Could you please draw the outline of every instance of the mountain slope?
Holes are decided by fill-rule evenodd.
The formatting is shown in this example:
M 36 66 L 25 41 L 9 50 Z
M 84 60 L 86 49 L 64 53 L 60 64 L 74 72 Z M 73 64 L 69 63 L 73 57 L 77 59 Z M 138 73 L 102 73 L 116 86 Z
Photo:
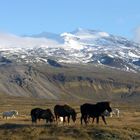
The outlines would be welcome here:
M 108 68 L 96 67 L 93 65 L 63 65 L 63 67 L 57 67 L 41 64 L 25 65 L 23 64 L 9 64 L 0 67 L 0 94 L 4 95 L 8 95 L 26 97 L 31 97 L 51 99 L 60 100 L 64 99 L 75 100 L 85 99 L 90 100 L 104 100 L 133 101 L 137 102 L 140 98 L 139 90 L 140 80 L 139 82 L 140 76 L 138 73 L 131 73 L 110 69 Z

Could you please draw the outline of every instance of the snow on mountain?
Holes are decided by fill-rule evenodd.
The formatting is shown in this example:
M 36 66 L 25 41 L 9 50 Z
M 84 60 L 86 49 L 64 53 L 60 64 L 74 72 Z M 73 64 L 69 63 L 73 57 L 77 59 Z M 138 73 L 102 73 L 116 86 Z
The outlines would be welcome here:
M 65 32 L 59 35 L 45 32 L 37 35 L 27 36 L 17 36 L 9 34 L 0 34 L 0 56 L 5 58 L 11 61 L 31 63 L 39 62 L 46 63 L 48 59 L 52 59 L 58 62 L 71 63 L 93 63 L 97 65 L 108 66 L 114 68 L 118 68 L 124 70 L 131 71 L 135 71 L 140 70 L 140 44 L 136 43 L 125 38 L 119 36 L 115 36 L 102 31 L 90 30 L 80 28 L 70 33 Z

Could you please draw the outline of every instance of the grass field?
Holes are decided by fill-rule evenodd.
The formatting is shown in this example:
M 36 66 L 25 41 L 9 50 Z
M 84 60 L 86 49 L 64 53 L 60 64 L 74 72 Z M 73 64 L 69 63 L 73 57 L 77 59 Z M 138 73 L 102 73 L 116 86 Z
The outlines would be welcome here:
M 15 97 L 11 97 L 7 96 L 9 97 L 0 97 L 0 112 L 1 112 L 13 109 L 18 110 L 19 114 L 20 115 L 15 118 L 9 119 L 5 120 L 7 119 L 0 118 L 0 140 L 102 140 L 139 140 L 140 138 L 140 105 L 136 105 L 127 103 L 112 103 L 112 107 L 116 107 L 120 109 L 120 116 L 119 118 L 115 117 L 110 118 L 110 117 L 106 118 L 108 125 L 104 125 L 101 119 L 99 125 L 93 124 L 86 126 L 85 125 L 81 126 L 79 118 L 80 118 L 80 113 L 78 113 L 76 124 L 72 123 L 71 121 L 70 125 L 66 124 L 64 126 L 61 124 L 58 125 L 55 123 L 51 125 L 49 124 L 45 124 L 45 121 L 42 120 L 35 125 L 32 125 L 30 115 L 30 110 L 33 108 L 37 107 L 46 108 L 50 108 L 53 110 L 54 105 L 57 104 L 62 104 L 67 103 L 73 107 L 79 112 L 79 108 L 80 104 L 84 103 L 86 101 L 78 101 L 80 102 L 75 101 L 71 102 L 67 101 L 57 101 L 38 99 Z

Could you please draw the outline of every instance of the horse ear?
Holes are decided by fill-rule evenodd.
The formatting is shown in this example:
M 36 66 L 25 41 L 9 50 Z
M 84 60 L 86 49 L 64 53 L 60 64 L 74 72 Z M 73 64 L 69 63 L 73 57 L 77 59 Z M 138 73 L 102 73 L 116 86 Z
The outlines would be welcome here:
M 111 106 L 111 101 L 108 101 L 109 106 Z
M 112 101 L 108 101 L 109 105 L 111 102 Z

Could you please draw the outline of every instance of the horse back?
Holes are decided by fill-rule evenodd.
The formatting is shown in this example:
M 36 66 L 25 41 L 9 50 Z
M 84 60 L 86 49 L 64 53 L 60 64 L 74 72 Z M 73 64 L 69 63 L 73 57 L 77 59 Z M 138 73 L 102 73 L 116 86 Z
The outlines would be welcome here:
M 86 103 L 80 106 L 80 110 L 82 115 L 86 115 L 93 114 L 96 110 L 95 104 L 92 104 Z
M 106 109 L 109 105 L 109 102 L 97 102 L 99 103 L 95 104 L 86 103 L 80 106 L 80 110 L 82 115 L 87 115 L 93 117 L 93 116 L 96 117 L 101 116 L 101 115 Z
M 39 108 L 35 108 L 31 110 L 31 116 L 34 115 L 36 115 L 43 111 L 43 109 Z
M 55 105 L 54 110 L 55 115 L 62 116 L 67 116 L 72 114 L 74 110 L 74 109 L 67 105 Z

